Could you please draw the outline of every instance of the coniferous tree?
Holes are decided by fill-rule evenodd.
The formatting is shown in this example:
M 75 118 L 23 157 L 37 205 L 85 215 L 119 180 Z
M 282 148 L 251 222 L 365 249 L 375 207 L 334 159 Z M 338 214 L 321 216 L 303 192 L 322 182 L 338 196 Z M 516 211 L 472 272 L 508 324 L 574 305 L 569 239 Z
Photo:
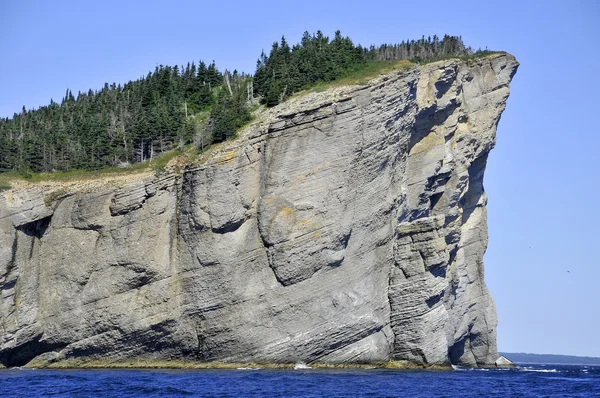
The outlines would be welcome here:
M 336 80 L 361 69 L 370 63 L 389 60 L 412 59 L 416 61 L 466 55 L 471 52 L 463 43 L 461 37 L 445 35 L 441 39 L 436 36 L 366 48 L 356 45 L 337 30 L 331 40 L 318 30 L 314 35 L 306 31 L 298 44 L 290 46 L 285 37 L 274 43 L 268 55 L 263 51 L 257 61 L 255 75 L 251 77 L 237 72 L 219 72 L 214 61 L 208 64 L 202 61 L 181 66 L 166 66 L 160 65 L 143 77 L 125 84 L 107 83 L 98 91 L 88 90 L 74 95 L 69 88 L 59 102 L 52 101 L 36 110 L 23 109 L 11 118 L 0 118 L 0 172 L 17 171 L 24 174 L 57 170 L 92 169 L 147 160 L 163 152 L 193 141 L 204 148 L 206 143 L 225 140 L 234 136 L 237 130 L 251 119 L 248 105 L 256 94 L 266 106 L 275 106 L 294 93 L 316 82 Z

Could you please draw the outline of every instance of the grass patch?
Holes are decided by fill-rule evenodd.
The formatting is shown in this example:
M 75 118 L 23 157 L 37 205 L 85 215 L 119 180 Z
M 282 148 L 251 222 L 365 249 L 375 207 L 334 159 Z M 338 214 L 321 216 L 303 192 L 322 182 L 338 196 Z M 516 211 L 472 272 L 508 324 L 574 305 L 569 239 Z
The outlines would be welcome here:
M 162 154 L 151 160 L 148 164 L 151 169 L 158 173 L 165 171 L 167 164 L 174 158 L 181 155 L 184 152 L 180 149 L 173 149 L 175 150 L 168 151 Z
M 0 192 L 1 192 L 12 189 L 11 188 L 11 185 L 9 183 L 1 182 L 0 183 Z
M 44 201 L 46 207 L 51 207 L 53 203 L 62 197 L 68 194 L 67 190 L 63 188 L 56 191 L 54 191 L 49 194 L 45 196 Z
M 398 70 L 404 70 L 409 69 L 414 66 L 427 64 L 440 61 L 457 59 L 468 62 L 484 58 L 496 54 L 507 54 L 502 51 L 479 50 L 472 54 L 464 56 L 450 56 L 441 58 L 429 59 L 414 58 L 407 60 L 371 61 L 357 69 L 346 74 L 332 81 L 320 81 L 306 86 L 302 91 L 295 93 L 293 97 L 306 94 L 308 92 L 322 92 L 334 87 L 363 85 L 375 78 L 392 72 Z
M 18 173 L 8 172 L 6 173 L 0 173 L 0 193 L 11 189 L 12 188 L 11 183 L 11 181 L 19 177 Z
M 479 50 L 474 53 L 469 55 L 463 56 L 451 56 L 440 58 L 434 59 L 430 59 L 412 58 L 410 61 L 414 64 L 423 65 L 435 62 L 446 60 L 450 60 L 457 59 L 468 62 L 471 61 L 487 57 L 491 55 L 498 54 L 506 54 L 506 52 L 500 51 L 483 50 Z
M 16 172 L 6 172 L 0 174 L 0 183 L 15 180 L 19 180 L 33 182 L 58 181 L 68 181 L 90 179 L 106 176 L 127 174 L 139 172 L 146 170 L 149 166 L 149 162 L 142 163 L 137 163 L 127 167 L 112 167 L 95 170 L 90 170 L 78 169 L 66 171 L 59 171 L 44 173 L 28 173 L 26 176 Z
M 96 170 L 90 170 L 78 169 L 66 171 L 59 171 L 44 173 L 27 173 L 26 175 L 16 172 L 8 172 L 0 173 L 0 191 L 7 190 L 11 188 L 10 182 L 15 180 L 26 181 L 34 183 L 39 182 L 63 182 L 94 179 L 98 178 L 140 173 L 145 171 L 152 170 L 158 173 L 165 170 L 166 166 L 171 159 L 182 154 L 181 149 L 174 149 L 158 156 L 151 160 L 133 164 L 126 167 L 120 167 L 114 166 Z
M 345 86 L 353 86 L 366 84 L 369 81 L 379 76 L 384 75 L 396 70 L 403 70 L 408 69 L 416 64 L 408 60 L 397 60 L 395 61 L 373 61 L 366 64 L 359 69 L 351 72 L 336 79 L 336 80 L 325 82 L 321 81 L 307 86 L 305 90 L 298 93 L 300 94 L 310 92 L 323 92 L 332 87 Z
M 238 136 L 238 132 L 253 121 L 255 118 L 253 115 L 252 119 L 239 128 L 235 135 L 228 140 L 218 143 L 208 145 L 202 150 L 191 144 L 186 145 L 183 149 L 174 149 L 161 154 L 150 160 L 132 164 L 126 167 L 119 167 L 115 166 L 96 170 L 87 170 L 79 169 L 67 171 L 59 171 L 44 173 L 28 173 L 24 175 L 15 171 L 0 173 L 0 192 L 6 191 L 11 189 L 11 181 L 25 181 L 34 183 L 41 182 L 64 182 L 84 180 L 91 180 L 106 177 L 120 176 L 145 172 L 150 171 L 154 171 L 157 175 L 165 171 L 168 165 L 174 158 L 179 158 L 174 167 L 177 172 L 181 170 L 184 165 L 196 165 L 206 162 L 212 155 L 212 150 L 227 146 Z M 56 198 L 47 197 L 48 205 L 52 203 Z

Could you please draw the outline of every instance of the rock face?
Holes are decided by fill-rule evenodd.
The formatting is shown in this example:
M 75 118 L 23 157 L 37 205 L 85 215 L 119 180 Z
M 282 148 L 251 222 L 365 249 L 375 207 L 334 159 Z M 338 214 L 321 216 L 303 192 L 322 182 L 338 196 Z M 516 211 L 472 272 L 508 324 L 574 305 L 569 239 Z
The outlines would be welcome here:
M 487 156 L 494 145 L 496 128 L 509 94 L 509 84 L 519 64 L 511 55 L 499 54 L 472 61 L 443 61 L 391 73 L 362 86 L 337 88 L 296 98 L 268 111 L 205 164 L 155 176 L 138 177 L 117 187 L 108 184 L 89 190 L 72 185 L 46 191 L 39 185 L 0 193 L 0 363 L 5 366 L 46 366 L 66 361 L 83 366 L 88 361 L 117 362 L 131 360 L 157 361 L 182 359 L 205 362 L 270 362 L 379 363 L 397 359 L 424 365 L 494 366 L 497 357 L 495 307 L 484 283 L 482 258 L 487 245 L 486 198 L 482 183 Z

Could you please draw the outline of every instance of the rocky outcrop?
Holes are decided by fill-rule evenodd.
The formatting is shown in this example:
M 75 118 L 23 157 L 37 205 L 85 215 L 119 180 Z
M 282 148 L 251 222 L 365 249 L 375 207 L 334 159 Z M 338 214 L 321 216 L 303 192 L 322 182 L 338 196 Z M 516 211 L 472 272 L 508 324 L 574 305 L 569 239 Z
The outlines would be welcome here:
M 70 185 L 46 191 L 36 185 L 4 192 L 0 198 L 0 364 L 7 366 L 49 366 L 69 361 L 82 367 L 87 362 L 117 363 L 128 360 L 153 361 L 184 360 L 205 362 L 310 363 L 380 363 L 396 359 L 424 365 L 493 366 L 497 358 L 495 305 L 485 286 L 482 260 L 487 242 L 485 195 L 482 183 L 488 152 L 494 147 L 496 128 L 509 94 L 509 84 L 519 64 L 510 55 L 498 54 L 471 61 L 448 60 L 390 73 L 362 86 L 335 88 L 298 97 L 262 114 L 236 141 L 228 143 L 204 164 L 162 174 L 135 178 L 118 186 L 107 184 L 90 189 Z

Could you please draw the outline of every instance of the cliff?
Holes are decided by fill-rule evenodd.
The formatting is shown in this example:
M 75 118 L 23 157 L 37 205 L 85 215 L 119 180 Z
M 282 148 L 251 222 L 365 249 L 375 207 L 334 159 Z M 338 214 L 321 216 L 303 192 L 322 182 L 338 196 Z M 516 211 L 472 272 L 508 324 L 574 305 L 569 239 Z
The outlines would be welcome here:
M 95 184 L 24 185 L 0 194 L 0 363 L 5 366 L 84 366 L 88 364 L 161 363 L 173 361 L 228 363 L 381 363 L 399 361 L 421 365 L 493 366 L 497 357 L 495 307 L 484 283 L 483 258 L 487 243 L 486 198 L 482 183 L 486 162 L 518 63 L 507 53 L 470 61 L 450 60 L 393 72 L 361 86 L 341 87 L 297 97 L 263 113 L 234 141 L 227 143 L 203 164 L 156 175 L 149 174 Z

